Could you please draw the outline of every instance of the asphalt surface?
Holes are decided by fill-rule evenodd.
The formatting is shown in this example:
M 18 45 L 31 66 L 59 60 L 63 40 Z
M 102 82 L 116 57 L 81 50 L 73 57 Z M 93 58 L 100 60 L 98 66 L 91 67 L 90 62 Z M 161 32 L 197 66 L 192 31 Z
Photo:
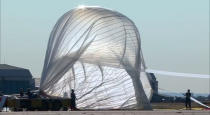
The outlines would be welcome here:
M 23 112 L 0 112 L 0 115 L 210 115 L 210 111 L 197 111 L 193 110 L 189 111 L 185 110 L 155 110 L 153 111 L 35 111 L 29 112 L 31 111 Z

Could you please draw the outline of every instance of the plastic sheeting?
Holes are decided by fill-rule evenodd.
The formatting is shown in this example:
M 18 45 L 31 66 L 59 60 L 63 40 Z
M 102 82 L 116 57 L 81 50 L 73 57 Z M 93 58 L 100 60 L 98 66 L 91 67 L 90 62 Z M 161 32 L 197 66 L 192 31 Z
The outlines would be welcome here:
M 149 101 L 151 97 L 152 91 L 150 84 L 150 77 L 145 72 L 145 66 L 141 50 L 139 33 L 134 23 L 130 19 L 118 12 L 111 10 L 98 7 L 84 7 L 73 9 L 66 13 L 58 20 L 51 33 L 48 44 L 40 85 L 40 90 L 51 96 L 66 97 L 70 96 L 71 89 L 74 89 L 77 97 L 77 108 L 94 109 L 111 109 L 124 108 L 151 109 Z

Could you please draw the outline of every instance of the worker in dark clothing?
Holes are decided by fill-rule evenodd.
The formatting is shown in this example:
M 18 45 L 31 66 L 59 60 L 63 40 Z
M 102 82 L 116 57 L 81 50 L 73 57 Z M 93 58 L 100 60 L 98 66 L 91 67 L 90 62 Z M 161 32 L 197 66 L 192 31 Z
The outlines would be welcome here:
M 28 93 L 26 93 L 29 99 L 30 99 L 32 98 L 32 94 L 30 89 L 28 87 L 27 92 Z
M 23 89 L 21 87 L 20 92 L 20 97 L 23 97 L 24 95 Z
M 71 110 L 78 110 L 76 107 L 76 96 L 73 89 L 71 91 L 71 99 L 70 106 Z
M 0 90 L 0 96 L 3 96 L 3 94 Z
M 190 97 L 191 99 L 191 94 L 189 88 L 185 95 L 186 96 L 185 105 L 186 109 L 188 109 L 188 107 L 191 111 L 191 101 Z

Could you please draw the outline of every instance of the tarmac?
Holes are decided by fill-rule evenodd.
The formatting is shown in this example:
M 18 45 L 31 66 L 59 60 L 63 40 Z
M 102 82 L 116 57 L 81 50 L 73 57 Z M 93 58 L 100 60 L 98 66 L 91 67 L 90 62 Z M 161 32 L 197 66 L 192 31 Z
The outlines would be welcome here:
M 155 110 L 151 111 L 34 111 L 28 112 L 30 111 L 22 112 L 0 112 L 0 115 L 210 115 L 210 111 L 204 110 L 198 110 L 200 111 L 194 110 L 190 110 L 192 111 L 186 110 Z

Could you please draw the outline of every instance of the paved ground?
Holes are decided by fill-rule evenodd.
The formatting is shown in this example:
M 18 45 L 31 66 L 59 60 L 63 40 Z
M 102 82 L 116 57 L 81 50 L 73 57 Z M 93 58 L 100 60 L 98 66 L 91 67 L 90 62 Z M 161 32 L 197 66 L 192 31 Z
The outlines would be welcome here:
M 46 111 L 40 112 L 42 111 L 30 112 L 0 112 L 0 115 L 210 115 L 210 111 L 197 111 L 191 110 L 193 111 L 179 110 L 155 110 L 153 111 Z

